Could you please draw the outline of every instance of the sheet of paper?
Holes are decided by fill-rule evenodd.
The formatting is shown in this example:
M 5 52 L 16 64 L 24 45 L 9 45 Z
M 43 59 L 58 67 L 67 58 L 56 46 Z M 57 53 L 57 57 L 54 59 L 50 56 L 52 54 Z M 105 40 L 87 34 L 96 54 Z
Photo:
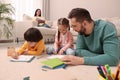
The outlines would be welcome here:
M 31 55 L 20 55 L 18 58 L 18 59 L 11 58 L 10 61 L 17 62 L 29 62 L 30 61 L 35 57 Z

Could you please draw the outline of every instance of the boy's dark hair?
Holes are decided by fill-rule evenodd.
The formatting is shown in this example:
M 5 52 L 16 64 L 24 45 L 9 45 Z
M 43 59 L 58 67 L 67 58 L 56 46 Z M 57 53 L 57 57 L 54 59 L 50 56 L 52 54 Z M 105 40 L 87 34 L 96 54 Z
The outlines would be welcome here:
M 68 16 L 69 19 L 74 18 L 76 18 L 76 21 L 80 22 L 84 22 L 82 21 L 87 20 L 89 22 L 93 21 L 90 15 L 89 11 L 83 8 L 76 8 L 72 9 Z
M 36 28 L 29 28 L 24 34 L 24 39 L 27 41 L 33 42 L 37 42 L 41 40 L 42 38 L 43 40 L 43 37 L 40 31 Z
M 69 31 L 70 29 L 69 20 L 65 18 L 62 18 L 58 19 L 58 20 L 57 24 L 60 25 L 66 25 L 64 26 L 68 27 Z M 60 38 L 60 33 L 58 29 L 58 42 Z
M 37 11 L 40 10 L 40 12 L 39 16 L 41 16 L 41 9 L 36 9 L 34 16 L 37 16 Z

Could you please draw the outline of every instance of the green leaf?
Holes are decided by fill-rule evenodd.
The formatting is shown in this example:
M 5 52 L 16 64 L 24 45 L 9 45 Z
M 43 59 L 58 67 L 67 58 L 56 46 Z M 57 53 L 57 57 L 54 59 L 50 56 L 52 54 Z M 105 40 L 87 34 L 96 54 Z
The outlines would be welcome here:
M 4 21 L 5 19 L 6 23 L 6 24 L 3 25 L 5 26 L 0 26 L 1 27 L 3 27 L 3 31 L 5 31 L 3 33 L 5 37 L 9 39 L 12 35 L 12 32 L 11 31 L 14 27 L 14 20 L 10 17 L 13 13 L 14 14 L 15 9 L 11 4 L 1 3 L 0 1 L 0 21 Z

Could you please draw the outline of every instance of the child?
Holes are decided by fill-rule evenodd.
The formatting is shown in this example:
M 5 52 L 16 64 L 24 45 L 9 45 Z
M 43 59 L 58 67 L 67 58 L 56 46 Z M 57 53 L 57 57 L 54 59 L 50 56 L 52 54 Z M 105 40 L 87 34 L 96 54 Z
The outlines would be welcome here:
M 18 58 L 17 57 L 22 54 L 25 55 L 41 55 L 45 50 L 45 46 L 42 34 L 41 33 L 37 28 L 29 28 L 24 34 L 24 39 L 26 40 L 20 49 L 16 52 L 13 52 L 17 54 L 15 55 L 10 55 L 14 58 Z
M 54 47 L 54 52 L 53 53 L 61 54 L 74 55 L 74 53 L 73 46 L 74 48 L 73 43 L 73 38 L 72 33 L 68 30 L 70 30 L 69 20 L 68 20 L 65 18 L 61 18 L 59 19 L 58 20 L 58 24 L 57 22 L 58 26 L 58 32 L 56 33 Z M 50 50 L 48 49 L 49 51 L 46 52 L 50 52 Z

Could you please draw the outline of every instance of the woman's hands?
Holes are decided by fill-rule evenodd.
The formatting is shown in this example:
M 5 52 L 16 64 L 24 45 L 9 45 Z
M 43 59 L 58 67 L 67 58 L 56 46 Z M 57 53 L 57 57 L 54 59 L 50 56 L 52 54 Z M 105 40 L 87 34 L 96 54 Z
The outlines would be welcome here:
M 45 20 L 44 20 L 37 18 L 36 17 L 36 21 L 38 21 L 38 25 L 40 23 L 45 23 Z

